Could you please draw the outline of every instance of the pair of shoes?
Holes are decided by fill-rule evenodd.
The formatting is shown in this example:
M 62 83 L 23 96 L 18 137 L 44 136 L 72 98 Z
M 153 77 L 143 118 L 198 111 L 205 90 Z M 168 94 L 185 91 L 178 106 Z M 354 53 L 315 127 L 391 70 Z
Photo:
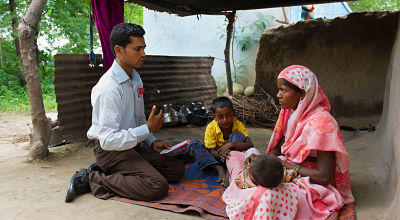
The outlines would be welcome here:
M 70 179 L 68 184 L 66 198 L 65 197 L 65 202 L 71 202 L 74 200 L 76 196 L 86 193 L 90 192 L 89 177 L 89 173 L 91 172 L 86 169 L 82 168 L 79 168 L 74 175 L 72 175 Z
M 94 163 L 90 165 L 87 170 L 91 171 L 89 172 L 94 171 L 98 171 L 100 173 L 105 173 L 100 167 L 97 163 Z

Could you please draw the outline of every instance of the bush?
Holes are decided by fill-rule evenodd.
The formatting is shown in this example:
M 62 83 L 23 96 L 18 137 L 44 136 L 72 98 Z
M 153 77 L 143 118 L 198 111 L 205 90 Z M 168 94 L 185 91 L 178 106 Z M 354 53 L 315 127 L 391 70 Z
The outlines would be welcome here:
M 10 40 L 4 39 L 1 45 L 2 59 L 0 71 L 0 111 L 22 111 L 29 112 L 30 108 L 30 101 L 27 86 L 22 86 L 18 76 L 19 66 L 19 60 L 16 54 L 14 43 Z M 46 111 L 56 110 L 57 106 L 54 88 L 54 58 L 51 56 L 42 52 L 39 52 L 39 58 L 40 62 L 39 67 L 39 73 L 41 81 L 43 100 Z

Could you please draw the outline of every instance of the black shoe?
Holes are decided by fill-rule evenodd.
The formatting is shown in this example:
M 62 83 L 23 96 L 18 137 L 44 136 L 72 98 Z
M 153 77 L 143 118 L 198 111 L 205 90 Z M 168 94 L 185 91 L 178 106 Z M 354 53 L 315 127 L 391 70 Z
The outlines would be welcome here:
M 65 200 L 65 202 L 72 202 L 76 196 L 86 193 L 90 192 L 89 177 L 89 173 L 91 172 L 86 169 L 81 168 L 71 177 L 69 183 L 68 182 L 67 192 Z
M 104 172 L 97 163 L 94 163 L 90 165 L 87 170 L 89 170 L 89 172 L 94 171 L 98 171 L 100 173 L 104 173 Z

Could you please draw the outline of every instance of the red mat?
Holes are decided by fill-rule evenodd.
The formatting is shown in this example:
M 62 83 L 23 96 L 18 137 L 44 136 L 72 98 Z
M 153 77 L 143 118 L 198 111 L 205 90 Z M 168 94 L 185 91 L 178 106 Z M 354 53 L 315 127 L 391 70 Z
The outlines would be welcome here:
M 340 211 L 335 212 L 331 214 L 327 220 L 356 220 L 356 214 L 354 206 L 354 204 L 347 204 L 343 206 Z
M 201 172 L 196 163 L 186 165 L 185 177 L 183 179 L 179 184 L 170 184 L 168 196 L 160 200 L 148 202 L 132 200 L 116 196 L 110 199 L 144 206 L 164 210 L 166 210 L 178 213 L 183 213 L 190 210 L 198 212 L 202 218 L 212 220 L 224 220 L 228 219 L 225 210 L 226 205 L 222 200 L 222 195 L 225 189 L 218 183 L 216 183 L 217 175 L 216 170 L 209 170 L 205 172 Z M 347 204 L 338 212 L 332 213 L 328 220 L 356 220 L 356 216 L 355 209 L 353 204 Z
M 225 189 L 218 183 L 216 183 L 217 175 L 216 170 L 209 170 L 202 173 L 196 163 L 187 164 L 184 178 L 180 182 L 179 184 L 170 184 L 168 196 L 160 200 L 150 202 L 146 202 L 127 199 L 116 196 L 110 199 L 124 202 L 165 210 L 181 213 L 190 210 L 196 211 L 205 219 L 215 220 L 228 219 L 225 210 L 226 205 L 222 200 L 222 195 Z

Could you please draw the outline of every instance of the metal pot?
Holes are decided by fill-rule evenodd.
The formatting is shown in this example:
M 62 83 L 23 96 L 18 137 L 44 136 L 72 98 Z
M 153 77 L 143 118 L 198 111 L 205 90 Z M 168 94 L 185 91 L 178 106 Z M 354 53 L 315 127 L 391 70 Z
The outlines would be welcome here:
M 180 122 L 183 124 L 188 124 L 190 121 L 190 117 L 192 113 L 185 105 L 182 105 L 180 108 L 179 114 Z
M 174 109 L 173 108 L 172 104 L 164 104 L 163 107 L 164 115 L 163 113 L 164 119 L 164 126 L 167 127 L 175 126 L 175 125 L 179 124 L 180 121 L 178 112 Z

